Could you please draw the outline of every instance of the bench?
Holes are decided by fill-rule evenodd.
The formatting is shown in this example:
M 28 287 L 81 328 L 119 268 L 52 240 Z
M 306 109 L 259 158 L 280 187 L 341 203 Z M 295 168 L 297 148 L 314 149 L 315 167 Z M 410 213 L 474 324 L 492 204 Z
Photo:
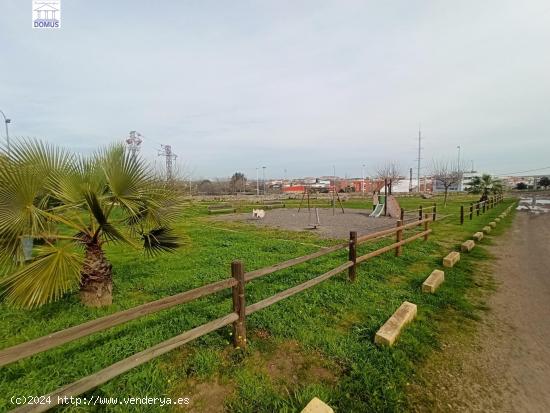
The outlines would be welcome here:
M 264 200 L 262 203 L 263 208 L 267 209 L 284 208 L 286 207 L 285 203 L 279 200 Z
M 208 204 L 207 209 L 210 214 L 217 213 L 224 213 L 229 212 L 234 213 L 236 212 L 236 208 L 229 204 L 215 204 L 213 205 L 209 205 Z

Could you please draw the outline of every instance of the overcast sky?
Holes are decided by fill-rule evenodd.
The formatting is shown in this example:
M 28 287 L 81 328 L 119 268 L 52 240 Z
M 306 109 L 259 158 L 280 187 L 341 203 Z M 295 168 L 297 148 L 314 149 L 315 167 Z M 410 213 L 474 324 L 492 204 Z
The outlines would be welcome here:
M 362 163 L 371 175 L 387 159 L 398 161 L 404 173 L 415 166 L 419 122 L 425 137 L 423 157 L 427 168 L 434 158 L 457 159 L 457 145 L 461 145 L 463 159 L 480 170 L 502 173 L 550 166 L 550 1 L 463 1 L 281 1 L 150 1 L 62 0 L 62 29 L 52 31 L 31 29 L 31 0 L 0 0 L 0 107 L 13 121 L 9 128 L 11 136 L 33 136 L 83 152 L 125 137 L 131 129 L 144 134 L 143 154 L 153 159 L 160 144 L 171 144 L 179 159 L 198 177 L 228 176 L 238 170 L 253 178 L 256 167 L 266 166 L 268 177 L 311 175 L 331 175 L 334 164 L 338 175 L 360 176 Z

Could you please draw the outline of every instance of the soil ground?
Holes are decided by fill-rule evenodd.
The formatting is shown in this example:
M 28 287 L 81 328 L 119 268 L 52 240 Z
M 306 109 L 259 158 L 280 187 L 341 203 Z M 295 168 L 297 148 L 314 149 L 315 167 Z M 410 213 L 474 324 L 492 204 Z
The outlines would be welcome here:
M 460 326 L 463 334 L 453 335 L 442 344 L 442 350 L 434 354 L 418 374 L 410 391 L 413 411 L 550 412 L 550 309 L 550 212 L 550 202 L 535 202 L 541 209 L 520 208 L 528 201 L 522 200 L 519 210 L 511 229 L 502 236 L 495 239 L 495 244 L 489 248 L 496 258 L 492 270 L 497 291 L 488 298 L 489 310 L 478 323 L 474 321 Z M 474 340 L 469 332 L 474 331 Z
M 359 237 L 360 236 L 380 230 L 392 227 L 396 225 L 397 220 L 392 218 L 382 216 L 377 218 L 369 217 L 371 210 L 351 209 L 348 208 L 344 209 L 345 213 L 339 208 L 335 209 L 334 214 L 332 208 L 318 208 L 320 226 L 314 229 L 313 227 L 316 222 L 316 214 L 314 208 L 311 209 L 311 214 L 305 207 L 298 213 L 298 209 L 290 208 L 279 208 L 281 209 L 265 210 L 266 216 L 262 219 L 253 218 L 252 213 L 229 214 L 215 217 L 216 220 L 235 221 L 241 221 L 254 224 L 258 226 L 272 227 L 285 230 L 298 231 L 310 230 L 315 232 L 321 237 L 325 238 L 348 239 L 350 231 L 357 231 Z

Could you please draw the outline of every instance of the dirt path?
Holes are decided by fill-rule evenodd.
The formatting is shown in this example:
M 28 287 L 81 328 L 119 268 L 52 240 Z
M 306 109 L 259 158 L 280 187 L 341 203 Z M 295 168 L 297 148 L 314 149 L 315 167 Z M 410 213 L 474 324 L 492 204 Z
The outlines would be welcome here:
M 478 325 L 464 326 L 476 330 L 474 336 L 466 334 L 444 344 L 444 349 L 429 360 L 426 368 L 411 387 L 412 411 L 550 412 L 550 213 L 537 214 L 518 212 L 510 231 L 496 239 L 491 251 L 497 258 L 492 272 L 497 284 L 497 291 L 488 298 L 489 310 Z

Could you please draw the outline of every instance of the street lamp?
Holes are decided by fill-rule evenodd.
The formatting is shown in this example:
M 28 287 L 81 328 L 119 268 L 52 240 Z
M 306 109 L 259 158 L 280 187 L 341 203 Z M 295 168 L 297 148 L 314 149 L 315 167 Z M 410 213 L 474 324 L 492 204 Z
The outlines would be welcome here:
M 2 115 L 4 119 L 6 132 L 6 140 L 7 144 L 8 156 L 10 153 L 10 144 L 8 128 L 8 124 L 11 123 L 11 119 L 7 118 L 2 110 L 0 110 L 0 112 Z
M 263 193 L 265 197 L 266 191 L 266 185 L 265 174 L 266 166 L 262 166 L 263 174 L 262 173 L 263 179 Z
M 461 191 L 461 180 L 460 164 L 461 146 L 459 145 L 457 146 L 458 152 L 457 168 L 458 176 L 458 180 L 457 191 Z
M 259 168 L 256 167 L 256 195 L 259 196 Z
M 361 189 L 362 195 L 364 198 L 365 186 L 365 164 L 363 164 L 362 167 L 362 178 Z

